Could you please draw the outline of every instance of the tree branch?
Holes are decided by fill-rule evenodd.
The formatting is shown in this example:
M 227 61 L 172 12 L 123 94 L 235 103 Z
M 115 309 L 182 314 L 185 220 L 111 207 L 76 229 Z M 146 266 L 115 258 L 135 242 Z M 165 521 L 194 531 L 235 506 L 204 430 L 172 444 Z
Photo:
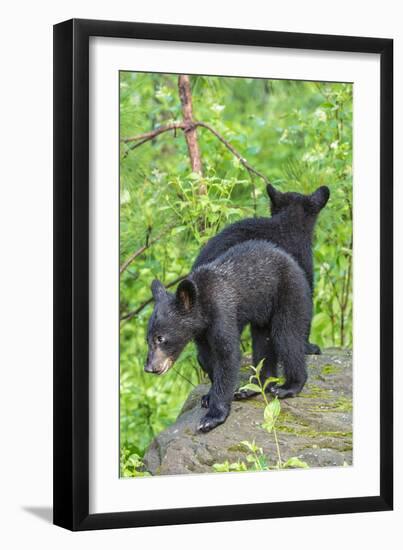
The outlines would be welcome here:
M 147 245 L 143 245 L 130 256 L 129 257 L 120 267 L 120 275 L 126 270 L 133 261 L 145 251 L 148 247 Z
M 186 125 L 182 122 L 178 123 L 172 123 L 168 125 L 160 127 L 148 132 L 131 137 L 121 139 L 121 142 L 127 144 L 132 142 L 136 142 L 134 144 L 129 146 L 127 151 L 125 151 L 124 156 L 125 157 L 127 156 L 128 152 L 133 150 L 147 142 L 152 140 L 162 133 L 173 130 L 175 133 L 177 129 L 186 130 Z
M 120 321 L 127 321 L 138 315 L 143 309 L 151 303 L 154 299 L 155 298 L 151 297 L 139 305 L 136 309 L 123 315 L 120 317 Z M 168 289 L 187 277 L 189 273 L 186 274 L 178 277 L 166 285 L 164 285 L 166 289 Z
M 225 146 L 241 163 L 247 171 L 263 179 L 267 185 L 269 182 L 268 178 L 258 171 L 251 165 L 249 163 L 229 142 L 211 126 L 209 124 L 199 121 L 194 125 L 208 129 L 218 140 L 222 142 Z
M 199 174 L 202 174 L 202 165 L 200 151 L 197 139 L 196 125 L 194 125 L 192 101 L 191 89 L 190 84 L 190 80 L 188 75 L 179 75 L 178 82 L 179 95 L 182 108 L 183 122 L 188 127 L 184 131 L 191 163 L 192 171 Z M 207 191 L 204 188 L 204 193 Z
M 145 244 L 138 249 L 130 256 L 127 259 L 120 267 L 120 275 L 126 270 L 133 261 L 145 251 L 167 234 L 174 226 L 172 223 L 165 231 L 161 233 L 153 239 L 149 240 L 150 230 L 147 235 Z
M 269 183 L 269 179 L 263 174 L 254 168 L 221 134 L 210 125 L 201 121 L 197 121 L 192 124 L 192 126 L 205 128 L 211 132 L 240 162 L 248 172 L 261 178 L 266 184 Z M 163 133 L 171 130 L 180 129 L 184 131 L 185 133 L 189 131 L 189 126 L 184 123 L 174 123 L 169 125 L 161 127 L 149 132 L 132 137 L 122 139 L 121 141 L 125 143 L 134 142 L 139 142 L 129 148 L 131 150 L 154 138 Z
M 185 130 L 186 126 L 182 121 L 177 123 L 173 123 L 163 126 L 157 128 L 151 131 L 136 135 L 136 136 L 121 139 L 121 142 L 128 143 L 142 140 L 143 142 L 151 140 L 158 136 L 160 134 L 167 131 L 178 129 Z

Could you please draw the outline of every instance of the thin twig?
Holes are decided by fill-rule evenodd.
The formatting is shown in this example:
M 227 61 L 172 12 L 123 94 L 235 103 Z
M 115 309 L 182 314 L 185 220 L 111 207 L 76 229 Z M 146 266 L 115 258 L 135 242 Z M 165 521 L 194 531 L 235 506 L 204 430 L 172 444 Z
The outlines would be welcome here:
M 218 140 L 222 142 L 233 155 L 236 156 L 241 163 L 245 168 L 245 169 L 263 179 L 267 185 L 269 182 L 268 178 L 258 171 L 252 166 L 249 163 L 225 138 L 211 126 L 208 124 L 200 121 L 195 123 L 196 126 L 203 127 L 209 130 Z
M 186 125 L 182 122 L 177 123 L 173 123 L 163 126 L 157 128 L 151 131 L 136 135 L 136 136 L 121 139 L 121 142 L 126 143 L 134 142 L 138 141 L 151 140 L 153 139 L 162 133 L 172 130 L 179 129 L 185 129 Z
M 149 240 L 150 232 L 150 228 L 148 231 L 145 244 L 135 251 L 120 267 L 120 275 L 125 271 L 132 262 L 146 250 L 152 246 L 153 244 L 157 242 L 169 232 L 174 226 L 172 223 L 165 231 L 161 233 L 153 239 Z
M 192 382 L 179 371 L 172 367 L 172 370 L 186 381 L 191 385 L 194 387 L 196 387 L 196 385 Z
M 155 298 L 151 297 L 145 301 L 141 304 L 134 310 L 125 314 L 120 317 L 120 321 L 127 321 L 136 316 L 146 307 L 151 303 L 152 303 L 154 299 Z M 165 286 L 166 289 L 171 287 L 187 277 L 190 274 L 186 274 L 178 277 L 166 285 Z
M 345 316 L 347 308 L 350 289 L 351 276 L 352 266 L 352 253 L 348 258 L 348 262 L 347 275 L 343 279 L 342 295 L 340 307 L 341 311 L 341 320 L 340 324 L 341 336 L 341 346 L 345 345 L 344 344 L 344 336 L 345 320 Z M 350 250 L 352 250 L 352 239 L 351 237 Z
M 165 132 L 174 130 L 174 135 L 176 138 L 176 129 L 181 129 L 186 131 L 187 127 L 183 122 L 178 123 L 174 123 L 164 126 L 158 128 L 152 131 L 141 134 L 128 138 L 124 138 L 120 141 L 127 144 L 128 143 L 135 142 L 134 144 L 130 145 L 124 153 L 124 159 L 130 151 L 132 151 L 147 142 L 154 139 L 159 135 Z
M 352 264 L 352 256 L 349 256 L 348 263 L 347 275 L 346 280 L 345 291 L 343 297 L 343 305 L 345 309 L 347 307 L 350 289 L 351 280 Z M 352 251 L 352 247 L 351 245 L 351 249 Z
M 149 245 L 146 244 L 142 246 L 131 255 L 120 267 L 120 275 L 128 268 L 131 263 L 147 249 Z

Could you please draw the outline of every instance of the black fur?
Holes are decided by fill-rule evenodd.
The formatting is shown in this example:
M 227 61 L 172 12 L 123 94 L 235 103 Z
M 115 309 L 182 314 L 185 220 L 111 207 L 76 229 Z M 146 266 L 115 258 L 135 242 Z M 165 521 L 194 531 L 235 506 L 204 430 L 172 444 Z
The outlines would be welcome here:
M 231 247 L 247 240 L 258 239 L 269 241 L 279 246 L 294 257 L 305 273 L 313 294 L 313 274 L 312 241 L 314 227 L 318 214 L 328 201 L 330 194 L 328 187 L 322 186 L 310 195 L 304 195 L 292 192 L 282 193 L 269 184 L 267 190 L 271 203 L 272 218 L 250 218 L 231 224 L 211 239 L 202 249 L 193 265 L 193 269 L 197 268 L 216 259 Z M 309 324 L 305 353 L 320 353 L 320 349 L 317 345 L 309 343 L 310 324 Z
M 272 385 L 269 389 L 280 398 L 291 397 L 300 392 L 307 378 L 304 351 L 305 340 L 311 316 L 311 302 L 310 289 L 303 272 L 294 259 L 278 247 L 266 241 L 255 240 L 245 242 L 234 246 L 214 261 L 196 268 L 187 279 L 180 283 L 175 295 L 167 292 L 159 281 L 153 281 L 152 289 L 155 300 L 155 307 L 149 322 L 147 338 L 149 349 L 145 371 L 160 374 L 166 372 L 190 340 L 194 339 L 197 345 L 199 361 L 212 382 L 209 394 L 203 398 L 203 405 L 209 408 L 198 427 L 199 431 L 208 431 L 226 420 L 237 385 L 241 358 L 240 349 L 240 336 L 245 324 L 252 323 L 253 362 L 256 366 L 264 358 L 261 374 L 262 383 L 268 376 L 277 376 L 277 363 L 281 362 L 284 368 L 285 381 L 283 385 Z M 250 392 L 238 393 L 238 398 L 249 397 Z

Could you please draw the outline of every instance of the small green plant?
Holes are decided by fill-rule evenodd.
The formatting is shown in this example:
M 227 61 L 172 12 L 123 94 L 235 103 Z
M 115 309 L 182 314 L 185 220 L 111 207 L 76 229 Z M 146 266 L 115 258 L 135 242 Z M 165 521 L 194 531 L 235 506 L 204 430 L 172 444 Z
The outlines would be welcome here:
M 240 461 L 235 462 L 230 464 L 228 460 L 223 463 L 219 463 L 213 464 L 213 469 L 217 472 L 236 472 L 247 471 L 247 467 L 244 462 Z
M 268 468 L 267 460 L 263 452 L 262 448 L 255 444 L 255 440 L 252 442 L 246 441 L 240 442 L 240 446 L 245 448 L 245 450 L 249 452 L 246 457 L 247 464 L 244 462 L 239 460 L 230 464 L 228 460 L 223 463 L 215 463 L 212 468 L 217 472 L 231 472 L 254 471 L 260 471 L 267 470 Z
M 250 452 L 246 457 L 247 462 L 251 465 L 252 470 L 260 471 L 269 469 L 268 468 L 267 460 L 263 452 L 263 449 L 256 444 L 254 439 L 252 443 L 246 440 L 240 443 Z
M 263 364 L 263 359 L 257 367 L 249 366 L 253 371 L 248 383 L 239 389 L 241 390 L 257 392 L 262 395 L 265 402 L 265 407 L 261 427 L 268 433 L 273 435 L 275 442 L 277 454 L 277 458 L 276 469 L 299 468 L 308 468 L 308 464 L 297 457 L 292 457 L 284 462 L 281 456 L 280 447 L 277 435 L 276 427 L 276 423 L 281 411 L 280 400 L 276 397 L 269 402 L 266 391 L 267 388 L 270 383 L 280 382 L 279 378 L 270 377 L 262 383 L 260 374 Z M 239 442 L 249 453 L 246 457 L 249 467 L 241 461 L 231 464 L 227 461 L 222 464 L 214 464 L 213 467 L 216 472 L 231 471 L 258 471 L 269 470 L 267 459 L 263 452 L 262 448 L 257 445 L 253 439 L 253 442 L 245 441 Z
M 121 476 L 126 477 L 141 477 L 150 476 L 150 473 L 144 470 L 144 465 L 139 456 L 135 453 L 130 453 L 130 450 L 124 449 L 121 453 L 120 468 Z
M 281 382 L 280 378 L 269 377 L 262 383 L 260 374 L 263 366 L 264 358 L 256 367 L 250 366 L 253 371 L 248 384 L 240 389 L 250 389 L 260 392 L 265 402 L 264 421 L 261 426 L 269 433 L 273 433 L 275 441 L 277 453 L 277 469 L 292 468 L 308 468 L 307 464 L 296 457 L 290 457 L 287 461 L 283 462 L 281 455 L 279 443 L 276 428 L 276 423 L 281 411 L 281 406 L 278 397 L 276 397 L 270 401 L 268 400 L 266 390 L 269 384 Z

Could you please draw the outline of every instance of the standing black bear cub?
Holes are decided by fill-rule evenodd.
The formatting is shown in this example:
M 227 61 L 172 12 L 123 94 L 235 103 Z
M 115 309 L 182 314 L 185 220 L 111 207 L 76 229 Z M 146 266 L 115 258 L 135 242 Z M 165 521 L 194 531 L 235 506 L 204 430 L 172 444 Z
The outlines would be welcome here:
M 243 219 L 228 226 L 214 237 L 204 246 L 193 265 L 194 269 L 214 260 L 231 247 L 242 242 L 249 240 L 260 239 L 274 243 L 290 254 L 297 262 L 305 273 L 313 294 L 313 273 L 312 242 L 314 227 L 319 213 L 327 203 L 330 193 L 328 187 L 324 186 L 318 188 L 314 193 L 307 195 L 294 192 L 282 193 L 269 184 L 266 189 L 271 201 L 271 218 L 260 217 Z M 319 346 L 308 342 L 310 324 L 306 336 L 307 340 L 305 352 L 309 354 L 315 353 L 320 354 Z
M 281 362 L 284 368 L 285 384 L 271 386 L 270 391 L 281 398 L 294 396 L 302 390 L 307 378 L 304 351 L 305 340 L 311 316 L 310 289 L 303 272 L 294 259 L 282 250 L 265 241 L 255 240 L 234 246 L 214 261 L 195 269 L 188 278 L 180 283 L 175 294 L 167 292 L 160 281 L 154 280 L 151 287 L 156 304 L 148 326 L 148 354 L 145 371 L 161 375 L 170 368 L 188 342 L 194 338 L 198 348 L 200 363 L 212 382 L 209 394 L 203 398 L 203 406 L 208 407 L 206 415 L 201 420 L 197 430 L 209 431 L 226 420 L 238 381 L 241 357 L 240 350 L 240 335 L 245 325 L 251 322 L 253 333 L 253 361 L 256 366 L 264 358 L 261 374 L 262 382 L 269 376 L 277 376 L 277 361 Z

